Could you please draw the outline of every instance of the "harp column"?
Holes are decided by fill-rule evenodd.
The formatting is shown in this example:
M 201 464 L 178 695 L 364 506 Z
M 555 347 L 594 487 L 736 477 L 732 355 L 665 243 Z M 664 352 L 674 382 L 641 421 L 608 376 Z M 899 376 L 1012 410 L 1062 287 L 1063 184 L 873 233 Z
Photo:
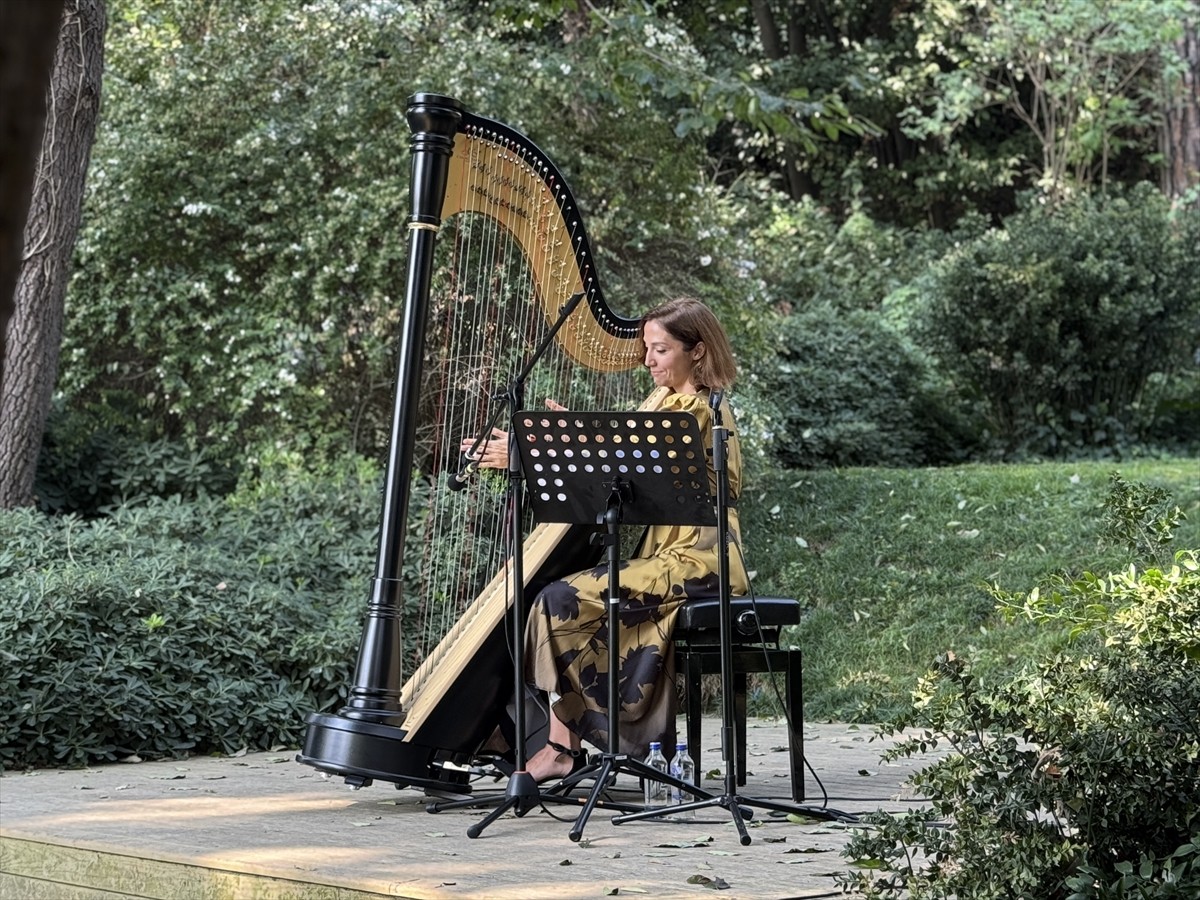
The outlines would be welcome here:
M 390 441 L 383 496 L 377 562 L 352 685 L 345 706 L 334 715 L 315 713 L 308 715 L 304 746 L 297 760 L 346 777 L 348 782 L 367 785 L 374 778 L 419 784 L 425 768 L 419 758 L 423 749 L 403 743 L 405 711 L 401 702 L 403 646 L 401 628 L 403 604 L 401 575 L 433 260 L 454 140 L 464 110 L 456 100 L 433 94 L 415 94 L 409 101 L 407 116 L 412 135 L 408 273 Z

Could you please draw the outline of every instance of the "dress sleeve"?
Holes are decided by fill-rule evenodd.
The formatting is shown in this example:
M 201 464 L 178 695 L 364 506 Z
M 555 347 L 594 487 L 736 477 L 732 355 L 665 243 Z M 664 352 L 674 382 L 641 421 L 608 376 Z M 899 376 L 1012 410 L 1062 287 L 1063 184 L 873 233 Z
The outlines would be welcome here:
M 687 393 L 674 393 L 666 397 L 661 407 L 663 411 L 679 411 L 691 413 L 697 420 L 702 432 L 707 432 L 711 423 L 711 413 L 706 396 Z
M 699 423 L 706 451 L 712 451 L 712 413 L 707 395 L 701 395 L 682 393 L 674 393 L 665 398 L 660 408 L 664 410 L 691 412 Z M 730 432 L 730 439 L 727 457 L 730 495 L 734 502 L 741 493 L 742 485 L 742 460 L 740 447 L 731 412 L 727 405 L 722 406 L 724 421 Z M 715 473 L 712 467 L 712 459 L 710 454 L 708 460 L 709 475 L 715 491 Z

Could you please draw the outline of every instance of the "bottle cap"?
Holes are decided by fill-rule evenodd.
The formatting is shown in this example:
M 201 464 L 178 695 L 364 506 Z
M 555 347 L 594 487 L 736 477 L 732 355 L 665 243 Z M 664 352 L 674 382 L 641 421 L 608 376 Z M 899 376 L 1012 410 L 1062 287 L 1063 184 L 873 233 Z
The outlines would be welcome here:
M 661 749 L 661 743 L 657 741 L 651 741 L 649 745 L 651 750 Z
M 676 746 L 676 750 L 687 750 L 687 742 L 677 742 Z

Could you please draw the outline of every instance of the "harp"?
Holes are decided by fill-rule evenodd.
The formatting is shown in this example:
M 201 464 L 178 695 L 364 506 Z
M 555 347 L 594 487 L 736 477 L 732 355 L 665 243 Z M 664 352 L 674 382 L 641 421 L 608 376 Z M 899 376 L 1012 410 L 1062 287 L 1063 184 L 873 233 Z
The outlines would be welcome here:
M 582 408 L 627 404 L 636 395 L 631 372 L 642 359 L 636 320 L 613 313 L 602 294 L 588 237 L 567 184 L 554 164 L 522 134 L 498 122 L 471 114 L 453 98 L 420 92 L 408 99 L 407 118 L 411 131 L 411 184 L 406 291 L 376 565 L 354 675 L 345 705 L 335 713 L 311 713 L 298 760 L 361 787 L 377 779 L 429 789 L 464 788 L 460 767 L 445 765 L 468 760 L 493 730 L 514 689 L 506 626 L 509 602 L 529 602 L 540 585 L 592 563 L 592 552 L 569 525 L 540 525 L 523 541 L 524 584 L 514 586 L 495 525 L 503 522 L 496 484 L 485 474 L 462 491 L 447 491 L 447 478 L 456 472 L 459 439 L 475 437 L 501 381 L 576 293 L 584 297 L 556 334 L 555 358 L 537 371 L 529 392 Z

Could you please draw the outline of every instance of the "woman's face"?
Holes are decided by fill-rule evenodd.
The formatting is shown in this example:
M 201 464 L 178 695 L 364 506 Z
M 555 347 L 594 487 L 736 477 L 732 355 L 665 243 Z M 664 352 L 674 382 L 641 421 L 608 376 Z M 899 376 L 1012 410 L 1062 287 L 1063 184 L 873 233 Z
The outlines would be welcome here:
M 656 385 L 668 387 L 677 392 L 695 393 L 696 389 L 691 379 L 693 363 L 704 355 L 704 344 L 699 342 L 691 351 L 686 350 L 682 342 L 669 333 L 656 319 L 644 324 L 643 337 L 646 348 L 645 363 Z

